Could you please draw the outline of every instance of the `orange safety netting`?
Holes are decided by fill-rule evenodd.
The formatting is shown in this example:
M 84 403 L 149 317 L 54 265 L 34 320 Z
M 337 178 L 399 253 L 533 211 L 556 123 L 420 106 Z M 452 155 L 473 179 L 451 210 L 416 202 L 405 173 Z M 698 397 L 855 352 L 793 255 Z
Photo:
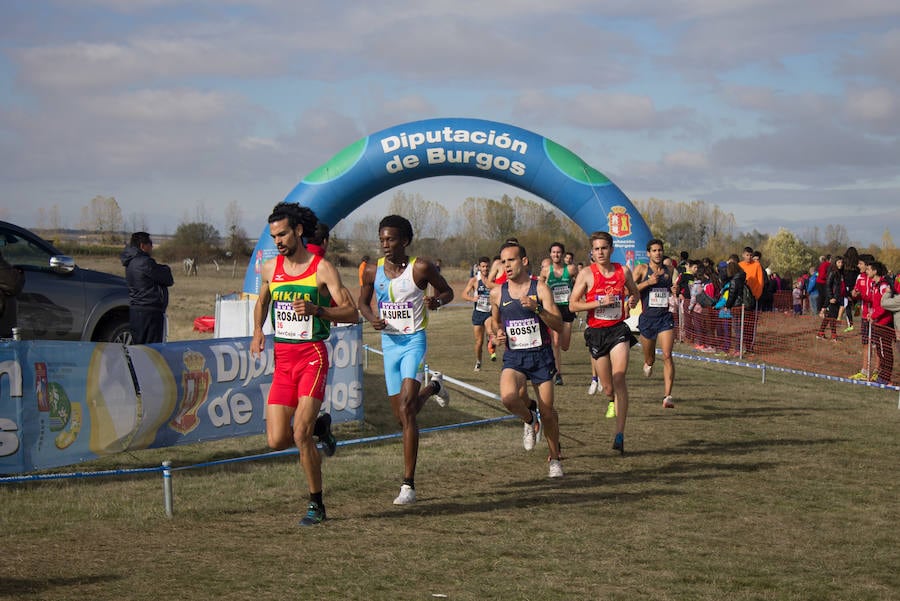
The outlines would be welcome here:
M 816 315 L 803 314 L 795 315 L 790 304 L 786 306 L 777 298 L 772 311 L 756 311 L 737 306 L 728 311 L 696 305 L 689 310 L 689 300 L 680 301 L 675 310 L 676 341 L 692 346 L 695 352 L 712 354 L 722 357 L 737 357 L 757 363 L 762 363 L 838 377 L 860 379 L 862 372 L 868 372 L 868 379 L 887 384 L 900 383 L 894 360 L 896 333 L 892 327 L 874 325 L 869 321 L 863 321 L 858 315 L 853 317 L 853 329 L 847 332 L 848 322 L 844 318 L 835 323 L 833 332 L 831 323 Z

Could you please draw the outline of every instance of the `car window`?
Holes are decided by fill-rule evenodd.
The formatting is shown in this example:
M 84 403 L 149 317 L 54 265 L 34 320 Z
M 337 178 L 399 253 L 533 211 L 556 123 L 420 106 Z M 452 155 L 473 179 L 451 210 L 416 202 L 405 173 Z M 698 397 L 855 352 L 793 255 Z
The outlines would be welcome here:
M 50 265 L 50 254 L 44 249 L 21 237 L 12 231 L 0 228 L 0 250 L 6 260 L 15 265 L 20 266 L 30 266 L 43 269 L 49 269 Z

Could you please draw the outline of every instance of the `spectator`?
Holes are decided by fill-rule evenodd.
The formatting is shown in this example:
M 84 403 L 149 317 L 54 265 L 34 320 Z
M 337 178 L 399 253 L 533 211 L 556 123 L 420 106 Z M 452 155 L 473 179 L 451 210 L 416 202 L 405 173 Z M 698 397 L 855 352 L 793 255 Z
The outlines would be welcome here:
M 0 253 L 0 338 L 12 338 L 12 328 L 16 327 L 17 319 L 17 303 L 16 298 L 23 288 L 25 279 L 23 270 L 10 264 Z M 6 244 L 6 240 L 0 237 L 0 248 Z
M 361 287 L 363 283 L 363 275 L 365 271 L 366 267 L 370 261 L 370 255 L 364 255 L 361 259 L 358 269 L 359 277 L 359 283 Z
M 843 257 L 839 256 L 834 259 L 830 266 L 825 289 L 826 299 L 821 310 L 822 314 L 822 319 L 816 339 L 825 339 L 825 329 L 830 326 L 831 334 L 831 340 L 837 341 L 836 327 L 839 310 L 842 305 L 844 294 L 844 278 L 843 267 L 844 261 Z
M 884 297 L 891 298 L 893 292 L 887 270 L 883 263 L 876 261 L 869 266 L 872 283 L 872 330 L 871 339 L 879 364 L 876 381 L 881 384 L 891 384 L 892 373 L 893 369 L 894 343 L 895 333 L 893 327 L 893 313 L 881 304 Z
M 863 348 L 863 358 L 861 370 L 849 378 L 868 380 L 872 377 L 870 354 L 868 347 L 871 336 L 871 319 L 872 305 L 871 292 L 872 288 L 871 271 L 871 266 L 875 261 L 874 256 L 868 253 L 859 255 L 858 267 L 860 271 L 851 293 L 852 297 L 860 303 L 860 335 Z
M 841 309 L 839 311 L 838 322 L 842 317 L 846 319 L 847 326 L 844 330 L 845 334 L 854 330 L 854 323 L 853 318 L 856 301 L 851 293 L 860 274 L 859 261 L 859 255 L 856 247 L 850 246 L 844 255 L 844 290 L 845 292 Z
M 827 284 L 828 271 L 829 271 L 831 259 L 831 255 L 828 254 L 821 257 L 816 271 L 817 275 L 816 280 L 816 288 L 818 295 L 818 303 L 815 308 L 816 313 L 820 313 L 824 305 L 827 301 L 827 297 L 825 289 Z
M 165 333 L 165 315 L 169 299 L 168 289 L 174 282 L 171 270 L 168 265 L 157 263 L 152 257 L 153 243 L 148 232 L 136 232 L 131 235 L 130 243 L 121 254 L 121 263 L 125 267 L 130 299 L 130 325 L 132 336 L 132 344 L 149 344 L 163 342 Z
M 803 314 L 804 284 L 802 278 L 795 282 L 792 292 L 792 297 L 793 313 L 795 317 Z

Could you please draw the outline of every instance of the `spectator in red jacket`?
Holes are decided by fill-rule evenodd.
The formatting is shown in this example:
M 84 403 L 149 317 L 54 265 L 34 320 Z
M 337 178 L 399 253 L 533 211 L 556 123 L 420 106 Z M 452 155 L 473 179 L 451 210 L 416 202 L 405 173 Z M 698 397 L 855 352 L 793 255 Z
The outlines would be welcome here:
M 887 277 L 887 269 L 883 263 L 876 261 L 870 267 L 870 274 L 873 280 L 872 291 L 872 343 L 879 361 L 878 375 L 876 381 L 882 384 L 890 384 L 893 370 L 893 349 L 895 333 L 893 327 L 893 313 L 884 307 L 881 302 L 883 296 L 892 296 L 891 284 Z

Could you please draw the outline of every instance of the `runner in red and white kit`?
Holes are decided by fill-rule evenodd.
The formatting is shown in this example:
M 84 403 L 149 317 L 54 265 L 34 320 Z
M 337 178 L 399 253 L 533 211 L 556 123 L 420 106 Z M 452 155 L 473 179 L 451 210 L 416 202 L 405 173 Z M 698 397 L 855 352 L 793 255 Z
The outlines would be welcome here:
M 571 311 L 588 311 L 585 340 L 605 394 L 615 403 L 616 417 L 616 432 L 612 449 L 624 452 L 624 432 L 628 406 L 628 393 L 626 379 L 629 350 L 637 341 L 624 321 L 627 314 L 626 307 L 635 308 L 639 297 L 639 292 L 628 267 L 612 262 L 613 238 L 608 232 L 597 231 L 590 236 L 592 265 L 579 272 L 572 290 L 569 304 Z

